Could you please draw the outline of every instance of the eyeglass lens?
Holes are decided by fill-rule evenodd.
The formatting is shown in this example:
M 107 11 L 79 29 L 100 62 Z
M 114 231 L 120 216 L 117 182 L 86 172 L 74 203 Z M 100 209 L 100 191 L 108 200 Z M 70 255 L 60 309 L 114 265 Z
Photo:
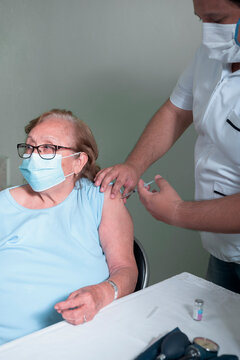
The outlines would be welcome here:
M 19 144 L 18 147 L 18 152 L 19 156 L 23 158 L 27 158 L 31 157 L 32 153 L 33 153 L 34 149 L 37 149 L 39 156 L 46 159 L 50 159 L 54 157 L 56 153 L 56 149 L 54 145 L 49 144 L 45 144 L 37 146 L 34 146 L 26 144 Z

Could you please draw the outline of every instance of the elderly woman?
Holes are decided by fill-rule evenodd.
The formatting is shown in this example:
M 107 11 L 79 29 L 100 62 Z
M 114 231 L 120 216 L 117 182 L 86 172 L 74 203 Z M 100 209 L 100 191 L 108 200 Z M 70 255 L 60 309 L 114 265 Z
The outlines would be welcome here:
M 137 277 L 137 270 L 133 252 L 133 227 L 131 219 L 120 196 L 116 199 L 110 199 L 111 185 L 104 195 L 92 182 L 99 169 L 95 162 L 98 154 L 96 143 L 89 128 L 69 111 L 61 110 L 52 110 L 31 121 L 25 128 L 27 135 L 26 143 L 17 145 L 19 156 L 23 159 L 20 169 L 28 184 L 7 189 L 0 193 L 0 324 L 0 344 L 7 342 L 57 322 L 63 319 L 72 324 L 80 324 L 91 320 L 99 310 L 116 299 L 134 291 Z

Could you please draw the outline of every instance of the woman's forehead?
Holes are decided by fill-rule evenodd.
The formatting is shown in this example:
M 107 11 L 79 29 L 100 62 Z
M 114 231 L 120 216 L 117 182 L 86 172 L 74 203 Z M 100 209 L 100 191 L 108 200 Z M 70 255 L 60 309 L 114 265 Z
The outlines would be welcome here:
M 49 140 L 52 144 L 56 139 L 56 141 L 60 142 L 58 141 L 70 142 L 70 145 L 73 141 L 73 126 L 71 122 L 67 120 L 55 117 L 51 117 L 44 120 L 35 126 L 30 132 L 28 138 L 35 140 L 36 139 Z

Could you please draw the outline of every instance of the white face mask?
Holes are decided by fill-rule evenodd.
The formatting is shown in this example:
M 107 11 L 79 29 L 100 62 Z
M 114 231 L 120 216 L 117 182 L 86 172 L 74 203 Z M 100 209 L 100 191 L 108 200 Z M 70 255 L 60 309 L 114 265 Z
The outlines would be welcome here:
M 240 18 L 237 24 L 223 24 L 207 23 L 203 23 L 203 44 L 207 47 L 208 51 L 208 55 L 210 59 L 218 60 L 222 63 L 233 63 L 240 62 L 240 43 L 238 40 L 238 36 L 240 24 Z
M 52 187 L 61 183 L 68 177 L 74 174 L 73 172 L 65 176 L 62 167 L 62 159 L 74 156 L 75 155 L 81 154 L 81 152 L 77 152 L 68 156 L 62 157 L 63 156 L 57 153 L 53 159 L 42 159 L 39 155 L 33 152 L 30 158 L 23 159 L 21 166 L 19 168 L 22 174 L 28 183 L 34 191 L 39 192 L 44 191 Z

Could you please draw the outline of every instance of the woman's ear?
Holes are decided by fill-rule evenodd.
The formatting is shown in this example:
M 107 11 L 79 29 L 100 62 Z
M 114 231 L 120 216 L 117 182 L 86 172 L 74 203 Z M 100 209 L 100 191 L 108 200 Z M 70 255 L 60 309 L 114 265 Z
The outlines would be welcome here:
M 79 158 L 76 158 L 74 162 L 73 169 L 75 175 L 79 174 L 82 170 L 83 168 L 86 164 L 88 160 L 88 156 L 85 152 L 81 152 L 78 157 Z

